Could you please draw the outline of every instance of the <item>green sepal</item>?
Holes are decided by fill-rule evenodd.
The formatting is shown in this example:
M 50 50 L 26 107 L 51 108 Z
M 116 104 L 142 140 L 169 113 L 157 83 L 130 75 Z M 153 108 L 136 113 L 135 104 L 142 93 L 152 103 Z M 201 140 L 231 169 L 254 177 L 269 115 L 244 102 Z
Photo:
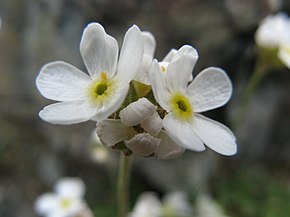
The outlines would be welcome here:
M 134 80 L 132 82 L 135 90 L 138 97 L 139 98 L 146 96 L 151 90 L 151 86 L 149 85 L 147 85 L 138 81 Z
M 280 69 L 284 67 L 284 65 L 280 59 L 279 60 L 278 53 L 278 48 L 268 48 L 258 47 L 258 59 L 260 67 L 264 68 L 273 69 Z

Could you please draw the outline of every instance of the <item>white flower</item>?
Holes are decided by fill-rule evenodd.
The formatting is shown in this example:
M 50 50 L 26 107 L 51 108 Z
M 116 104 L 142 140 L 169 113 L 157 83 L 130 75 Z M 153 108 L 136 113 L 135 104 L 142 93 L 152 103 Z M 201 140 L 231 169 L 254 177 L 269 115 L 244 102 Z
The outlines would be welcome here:
M 57 182 L 55 186 L 54 193 L 46 193 L 37 198 L 35 205 L 35 209 L 38 214 L 42 216 L 49 217 L 74 217 L 79 213 L 86 207 L 83 198 L 85 190 L 84 183 L 80 179 L 76 178 L 63 178 Z
M 210 195 L 206 194 L 203 193 L 203 194 L 198 195 L 196 203 L 196 207 L 197 215 L 199 217 L 230 217 L 225 214 L 223 209 L 222 208 Z
M 156 106 L 151 103 L 147 98 L 140 98 L 139 100 L 130 104 L 119 112 L 120 119 L 116 120 L 112 119 L 107 119 L 97 123 L 97 133 L 102 143 L 107 146 L 111 147 L 120 142 L 123 141 L 128 148 L 135 153 L 142 156 L 149 156 L 154 153 L 158 158 L 166 159 L 175 157 L 183 153 L 184 149 L 176 144 L 169 138 L 164 130 L 162 130 L 162 121 L 157 112 L 156 111 Z
M 133 210 L 128 217 L 171 217 L 175 216 L 182 217 L 188 217 L 193 215 L 191 206 L 184 192 L 172 192 L 168 193 L 164 196 L 162 202 L 154 192 L 145 192 L 141 194 L 138 198 Z
M 284 13 L 279 13 L 275 15 L 269 15 L 261 21 L 261 22 L 256 32 L 255 37 L 256 42 L 259 46 L 267 48 L 278 48 L 284 44 L 290 42 L 290 21 L 288 16 Z
M 147 192 L 143 193 L 139 196 L 132 212 L 133 213 L 130 213 L 128 217 L 162 217 L 162 204 L 161 202 L 155 193 L 151 192 Z
M 59 101 L 59 102 L 45 107 L 39 114 L 42 119 L 53 124 L 72 124 L 92 120 L 100 121 L 106 118 L 119 109 L 127 94 L 129 88 L 129 84 L 140 66 L 143 55 L 143 38 L 139 28 L 135 25 L 130 28 L 125 35 L 121 52 L 118 59 L 118 45 L 115 39 L 107 34 L 102 26 L 97 23 L 91 23 L 84 31 L 80 45 L 80 51 L 89 74 L 84 73 L 70 64 L 61 61 L 49 63 L 42 68 L 36 80 L 37 87 L 43 96 L 49 99 Z
M 190 204 L 186 194 L 184 192 L 180 191 L 173 191 L 175 192 L 170 192 L 166 194 L 163 198 L 163 208 L 165 215 L 166 216 L 176 217 L 174 216 L 182 217 L 188 217 L 193 216 L 191 204 Z
M 256 43 L 261 47 L 269 49 L 277 50 L 278 52 L 277 54 L 282 63 L 283 63 L 287 66 L 286 67 L 290 68 L 290 19 L 287 14 L 283 13 L 279 13 L 275 15 L 270 15 L 265 18 L 262 20 L 260 25 L 256 32 L 255 37 Z
M 95 130 L 93 130 L 91 134 L 90 148 L 90 152 L 92 159 L 98 163 L 104 163 L 109 162 L 110 156 L 110 154 L 108 150 L 101 142 Z
M 237 148 L 235 136 L 227 127 L 203 116 L 197 113 L 210 110 L 222 106 L 230 99 L 232 92 L 232 86 L 228 77 L 224 71 L 218 68 L 211 67 L 204 70 L 196 76 L 196 78 L 188 85 L 194 65 L 195 65 L 197 58 L 192 55 L 183 54 L 181 57 L 169 63 L 166 69 L 166 73 L 160 72 L 160 66 L 156 60 L 154 60 L 149 74 L 152 85 L 152 88 L 155 98 L 162 108 L 166 110 L 167 114 L 163 120 L 163 126 L 169 137 L 177 144 L 185 148 L 196 151 L 201 151 L 205 150 L 204 144 L 220 154 L 227 155 L 232 155 L 236 153 Z

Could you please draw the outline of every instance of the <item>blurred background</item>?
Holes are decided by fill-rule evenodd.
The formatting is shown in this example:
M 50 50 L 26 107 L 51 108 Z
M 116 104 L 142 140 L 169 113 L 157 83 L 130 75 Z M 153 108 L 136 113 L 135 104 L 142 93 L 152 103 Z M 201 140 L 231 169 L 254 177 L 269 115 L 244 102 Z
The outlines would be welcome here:
M 290 13 L 290 1 L 273 0 L 132 0 L 0 0 L 0 15 L 2 22 L 0 33 L 0 217 L 36 217 L 33 204 L 38 195 L 52 190 L 54 182 L 63 176 L 80 177 L 87 185 L 86 200 L 97 217 L 115 216 L 115 187 L 119 153 L 109 149 L 102 150 L 101 154 L 97 152 L 92 135 L 95 127 L 93 122 L 67 126 L 52 125 L 44 122 L 38 117 L 38 113 L 43 107 L 51 102 L 40 95 L 35 86 L 35 79 L 41 67 L 46 63 L 56 60 L 64 60 L 86 71 L 79 52 L 79 44 L 83 30 L 89 22 L 100 22 L 109 34 L 116 38 L 120 45 L 127 28 L 136 23 L 142 30 L 152 32 L 157 40 L 156 58 L 161 60 L 171 48 L 178 48 L 184 44 L 190 44 L 198 50 L 200 56 L 194 71 L 194 75 L 209 66 L 217 66 L 225 69 L 233 82 L 234 92 L 231 100 L 226 106 L 204 114 L 231 127 L 231 124 L 251 75 L 257 58 L 257 49 L 254 39 L 254 34 L 261 19 L 267 15 L 281 11 Z M 216 202 L 226 216 L 239 217 L 289 217 L 290 213 L 290 76 L 290 69 L 284 68 L 267 72 L 253 96 L 245 116 L 235 129 L 239 150 L 236 156 L 229 157 L 221 156 L 208 149 L 201 153 L 187 151 L 177 159 L 163 161 L 152 158 L 135 157 L 131 182 L 131 205 L 135 203 L 137 196 L 144 191 L 155 191 L 160 197 L 170 191 L 182 190 L 188 194 L 195 210 L 200 195 L 206 194 Z

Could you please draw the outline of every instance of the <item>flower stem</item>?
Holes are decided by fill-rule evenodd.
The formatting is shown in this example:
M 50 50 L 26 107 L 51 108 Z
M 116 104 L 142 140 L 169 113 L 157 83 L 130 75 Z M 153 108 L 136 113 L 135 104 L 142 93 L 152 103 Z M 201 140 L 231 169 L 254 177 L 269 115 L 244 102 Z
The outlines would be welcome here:
M 261 61 L 257 61 L 254 71 L 246 88 L 245 93 L 242 98 L 237 112 L 233 121 L 233 124 L 234 130 L 237 130 L 244 118 L 250 102 L 252 98 L 254 93 L 262 79 L 265 75 L 268 69 L 266 64 Z
M 132 160 L 132 155 L 128 156 L 126 156 L 122 153 L 121 152 L 120 161 L 119 171 L 118 178 L 118 190 L 117 194 L 118 212 L 118 216 L 121 217 L 126 217 L 128 213 L 129 199 L 129 191 L 128 193 L 129 188 L 130 176 L 131 172 Z

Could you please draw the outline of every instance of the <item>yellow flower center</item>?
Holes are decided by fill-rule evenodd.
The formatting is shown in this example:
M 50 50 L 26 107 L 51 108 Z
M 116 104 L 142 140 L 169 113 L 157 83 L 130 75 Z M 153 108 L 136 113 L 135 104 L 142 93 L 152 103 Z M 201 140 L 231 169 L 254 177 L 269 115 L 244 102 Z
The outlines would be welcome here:
M 170 105 L 172 113 L 178 118 L 185 121 L 191 120 L 193 117 L 193 110 L 189 100 L 187 97 L 180 93 L 177 93 L 173 95 L 170 101 Z
M 71 206 L 72 202 L 71 200 L 67 198 L 62 198 L 64 199 L 61 199 L 60 203 L 60 207 L 63 209 L 67 209 Z
M 114 81 L 107 78 L 107 73 L 105 72 L 101 72 L 100 75 L 100 79 L 98 79 L 94 82 L 92 84 L 89 88 L 89 96 L 92 102 L 97 103 L 102 103 L 107 99 L 109 98 L 111 94 L 115 92 L 115 86 Z

